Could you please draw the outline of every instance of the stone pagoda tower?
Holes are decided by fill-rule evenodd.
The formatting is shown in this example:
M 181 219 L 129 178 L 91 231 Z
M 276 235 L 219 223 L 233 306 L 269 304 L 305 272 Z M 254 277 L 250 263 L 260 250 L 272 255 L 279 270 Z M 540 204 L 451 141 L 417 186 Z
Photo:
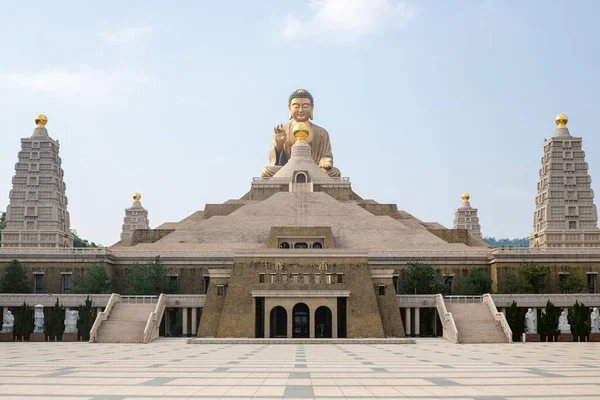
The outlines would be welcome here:
M 481 227 L 479 223 L 478 212 L 477 208 L 472 208 L 469 201 L 470 197 L 469 193 L 465 193 L 461 196 L 463 201 L 460 207 L 455 210 L 455 217 L 453 223 L 453 229 L 465 229 L 477 237 L 482 238 Z
M 544 142 L 544 154 L 541 160 L 542 165 L 539 171 L 540 178 L 537 186 L 538 192 L 535 202 L 536 206 L 533 223 L 533 233 L 530 237 L 530 247 L 537 248 L 578 247 L 600 247 L 600 231 L 597 226 L 597 211 L 593 201 L 594 195 L 591 186 L 591 178 L 588 172 L 588 165 L 585 160 L 585 154 L 582 148 L 582 138 L 571 136 L 566 126 L 568 119 L 565 114 L 561 114 L 556 117 L 557 128 L 552 138 Z
M 46 248 L 67 247 L 72 247 L 73 239 L 70 233 L 70 218 L 67 209 L 66 185 L 59 155 L 59 142 L 49 137 L 46 127 L 47 119 L 45 115 L 41 114 L 34 119 L 37 125 L 32 136 L 28 138 L 21 139 L 21 150 L 18 155 L 18 161 L 15 167 L 16 172 L 12 181 L 13 187 L 9 195 L 10 203 L 7 209 L 6 227 L 2 232 L 2 247 L 42 247 Z
M 148 216 L 148 212 L 142 205 L 140 201 L 141 197 L 140 193 L 136 193 L 133 197 L 134 201 L 131 207 L 126 209 L 125 212 L 124 222 L 122 226 L 121 239 L 122 244 L 131 244 L 132 235 L 135 229 L 150 229 Z

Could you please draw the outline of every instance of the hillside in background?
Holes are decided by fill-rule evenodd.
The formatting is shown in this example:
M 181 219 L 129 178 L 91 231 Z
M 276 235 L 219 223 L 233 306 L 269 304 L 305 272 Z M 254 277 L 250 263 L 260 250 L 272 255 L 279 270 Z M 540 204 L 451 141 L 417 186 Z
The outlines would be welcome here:
M 529 239 L 527 238 L 510 239 L 506 238 L 497 239 L 494 237 L 484 237 L 483 239 L 486 243 L 495 248 L 506 247 L 529 247 Z

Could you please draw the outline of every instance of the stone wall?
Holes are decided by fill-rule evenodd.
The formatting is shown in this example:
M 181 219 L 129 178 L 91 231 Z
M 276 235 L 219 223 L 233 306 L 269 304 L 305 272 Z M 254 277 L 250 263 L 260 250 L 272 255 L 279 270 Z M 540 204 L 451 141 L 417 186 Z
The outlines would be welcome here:
M 324 248 L 327 249 L 335 248 L 335 245 L 332 233 L 331 227 L 272 227 L 270 233 L 268 248 L 278 248 L 278 237 L 324 237 Z
M 468 230 L 464 229 L 428 229 L 429 232 L 435 235 L 445 241 L 449 243 L 461 243 L 465 244 L 469 246 L 476 246 L 489 247 L 489 245 L 479 238 L 471 234 Z
M 154 243 L 166 236 L 174 231 L 174 229 L 137 229 L 133 231 L 131 239 L 131 246 L 134 246 L 140 243 Z
M 206 204 L 204 211 L 203 218 L 206 219 L 210 218 L 214 216 L 225 216 L 230 214 L 246 204 L 244 203 L 224 203 L 222 204 Z
M 392 315 L 386 315 L 388 329 L 385 333 L 375 290 L 366 259 L 339 259 L 327 263 L 327 270 L 320 269 L 318 260 L 303 258 L 288 258 L 282 257 L 283 271 L 277 270 L 273 261 L 248 258 L 235 259 L 231 277 L 228 284 L 221 316 L 218 322 L 215 317 L 205 318 L 206 313 L 213 315 L 217 313 L 221 305 L 211 292 L 216 284 L 211 278 L 211 287 L 207 297 L 199 336 L 209 336 L 216 331 L 218 336 L 255 337 L 255 313 L 251 290 L 350 290 L 350 295 L 347 301 L 347 337 L 384 337 L 387 331 L 402 334 L 403 330 L 399 321 L 394 319 Z M 332 274 L 332 283 L 326 284 L 326 274 Z M 259 273 L 265 273 L 264 283 L 259 282 Z M 343 274 L 342 283 L 337 282 L 337 273 Z M 320 274 L 321 283 L 315 283 L 315 274 Z M 287 274 L 287 283 L 282 283 L 282 274 Z M 293 274 L 298 274 L 298 283 L 293 283 Z M 391 312 L 398 313 L 397 301 Z M 276 283 L 271 283 L 271 274 L 275 274 Z M 308 274 L 309 283 L 304 283 L 304 274 Z M 393 288 L 389 295 L 393 297 Z M 298 297 L 297 302 L 303 302 Z M 270 332 L 265 332 L 266 337 Z M 390 300 L 386 298 L 386 304 Z
M 389 216 L 395 219 L 399 219 L 400 217 L 397 206 L 396 204 L 389 204 L 367 203 L 359 203 L 358 205 L 373 214 L 377 216 Z

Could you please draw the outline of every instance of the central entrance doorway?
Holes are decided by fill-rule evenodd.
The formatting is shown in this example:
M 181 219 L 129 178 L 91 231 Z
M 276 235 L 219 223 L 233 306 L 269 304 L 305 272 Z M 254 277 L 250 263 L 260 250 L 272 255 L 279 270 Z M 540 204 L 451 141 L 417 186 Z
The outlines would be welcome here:
M 270 315 L 270 338 L 287 338 L 287 311 L 282 306 L 277 306 L 271 310 Z
M 315 313 L 315 338 L 332 338 L 332 312 L 328 307 L 324 306 L 320 306 Z
M 309 317 L 309 309 L 307 305 L 303 303 L 297 303 L 293 308 L 293 338 L 309 338 Z

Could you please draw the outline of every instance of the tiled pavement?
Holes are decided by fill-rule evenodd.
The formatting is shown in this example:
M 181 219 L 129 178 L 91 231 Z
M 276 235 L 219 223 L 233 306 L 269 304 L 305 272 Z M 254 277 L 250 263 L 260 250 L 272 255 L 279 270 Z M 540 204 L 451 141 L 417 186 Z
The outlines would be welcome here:
M 441 339 L 418 339 L 416 345 L 365 345 L 343 344 L 319 345 L 263 345 L 259 344 L 187 345 L 185 339 L 162 339 L 150 344 L 23 343 L 0 343 L 0 399 L 88 399 L 92 400 L 151 399 L 393 399 L 464 399 L 487 400 L 514 399 L 600 399 L 600 343 L 551 343 L 472 345 L 453 345 Z

